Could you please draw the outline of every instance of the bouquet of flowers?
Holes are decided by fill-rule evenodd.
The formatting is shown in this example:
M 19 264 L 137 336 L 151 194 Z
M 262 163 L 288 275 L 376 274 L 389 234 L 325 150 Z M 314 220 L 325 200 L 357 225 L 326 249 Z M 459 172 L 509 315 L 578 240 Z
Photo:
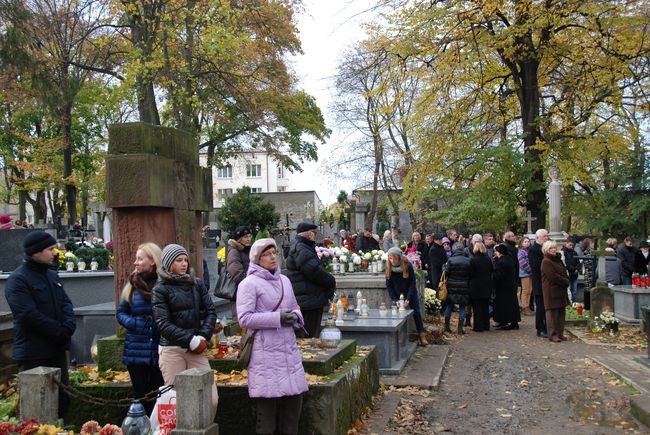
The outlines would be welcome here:
M 604 323 L 606 327 L 610 328 L 613 327 L 618 326 L 619 322 L 619 318 L 618 320 L 614 315 L 614 313 L 607 311 L 603 311 L 600 316 L 600 320 Z
M 217 253 L 217 257 L 219 261 L 222 265 L 225 265 L 226 263 L 226 248 L 224 245 Z
M 436 291 L 430 288 L 425 288 L 424 293 L 424 300 L 425 310 L 428 315 L 438 316 L 441 312 L 442 302 L 438 299 L 436 295 Z
M 414 269 L 417 270 L 421 269 L 421 262 L 420 255 L 415 251 L 411 251 L 413 252 L 408 252 L 406 255 L 407 260 L 411 263 Z
M 332 271 L 331 264 L 336 253 L 332 249 L 325 247 L 316 246 L 315 248 L 317 255 L 319 259 L 323 265 L 328 271 Z

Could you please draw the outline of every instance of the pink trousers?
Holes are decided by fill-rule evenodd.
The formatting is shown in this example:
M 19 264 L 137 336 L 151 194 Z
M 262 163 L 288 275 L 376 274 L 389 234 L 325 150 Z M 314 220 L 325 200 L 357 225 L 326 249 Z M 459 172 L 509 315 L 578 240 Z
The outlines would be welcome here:
M 159 354 L 159 365 L 164 379 L 165 385 L 172 385 L 177 374 L 187 369 L 194 368 L 204 368 L 211 369 L 208 360 L 204 354 L 198 355 L 187 352 L 183 349 L 170 347 L 162 347 Z M 212 420 L 216 415 L 218 400 L 218 396 L 216 384 L 212 383 Z

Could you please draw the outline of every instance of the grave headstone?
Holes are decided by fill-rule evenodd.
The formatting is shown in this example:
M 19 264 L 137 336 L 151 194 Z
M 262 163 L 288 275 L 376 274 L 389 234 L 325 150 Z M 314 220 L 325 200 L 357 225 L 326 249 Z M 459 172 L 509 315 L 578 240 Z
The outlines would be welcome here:
M 598 286 L 592 289 L 590 293 L 590 308 L 592 317 L 600 316 L 605 311 L 615 313 L 614 296 L 614 291 L 607 286 L 598 285 Z
M 36 230 L 26 229 L 0 230 L 0 270 L 4 273 L 10 273 L 22 264 L 24 258 L 23 241 L 26 236 Z

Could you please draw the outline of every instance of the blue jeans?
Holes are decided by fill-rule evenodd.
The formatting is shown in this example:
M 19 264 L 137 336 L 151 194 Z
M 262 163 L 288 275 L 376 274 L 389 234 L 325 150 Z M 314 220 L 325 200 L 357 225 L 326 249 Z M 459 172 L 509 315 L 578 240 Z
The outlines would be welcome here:
M 628 285 L 628 286 L 632 284 L 632 282 L 631 277 L 627 277 L 623 276 L 622 279 L 622 285 Z
M 577 297 L 577 279 L 575 279 L 571 281 L 569 286 L 571 294 L 572 301 L 570 302 L 574 303 L 578 301 L 576 299 Z
M 449 303 L 445 305 L 444 313 L 444 317 L 451 317 L 452 311 L 453 313 L 453 308 L 454 304 Z M 463 305 L 459 305 L 459 319 L 464 321 L 465 319 L 465 306 Z

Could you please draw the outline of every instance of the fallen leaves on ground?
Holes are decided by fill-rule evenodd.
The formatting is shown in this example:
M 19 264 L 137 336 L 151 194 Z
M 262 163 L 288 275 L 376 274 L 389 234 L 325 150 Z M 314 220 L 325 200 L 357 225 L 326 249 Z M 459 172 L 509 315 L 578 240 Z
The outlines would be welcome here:
M 611 336 L 606 330 L 599 332 L 593 332 L 586 327 L 573 327 L 573 329 L 584 334 L 584 335 L 587 340 L 605 344 L 618 345 L 616 349 L 621 350 L 625 348 L 632 348 L 636 350 L 642 351 L 647 349 L 647 339 L 645 333 L 637 326 L 631 326 L 629 327 L 619 327 L 619 335 Z
M 432 432 L 429 426 L 429 422 L 426 416 L 426 411 L 430 404 L 424 401 L 418 402 L 406 398 L 402 398 L 388 424 L 388 428 L 399 434 L 409 433 L 422 434 L 428 434 Z
M 130 377 L 128 371 L 116 371 L 110 369 L 104 372 L 98 372 L 97 367 L 93 365 L 81 366 L 70 372 L 70 376 L 73 380 L 75 378 L 74 373 L 77 372 L 86 375 L 77 377 L 79 381 L 78 384 L 84 386 L 105 383 L 119 383 L 130 382 Z

